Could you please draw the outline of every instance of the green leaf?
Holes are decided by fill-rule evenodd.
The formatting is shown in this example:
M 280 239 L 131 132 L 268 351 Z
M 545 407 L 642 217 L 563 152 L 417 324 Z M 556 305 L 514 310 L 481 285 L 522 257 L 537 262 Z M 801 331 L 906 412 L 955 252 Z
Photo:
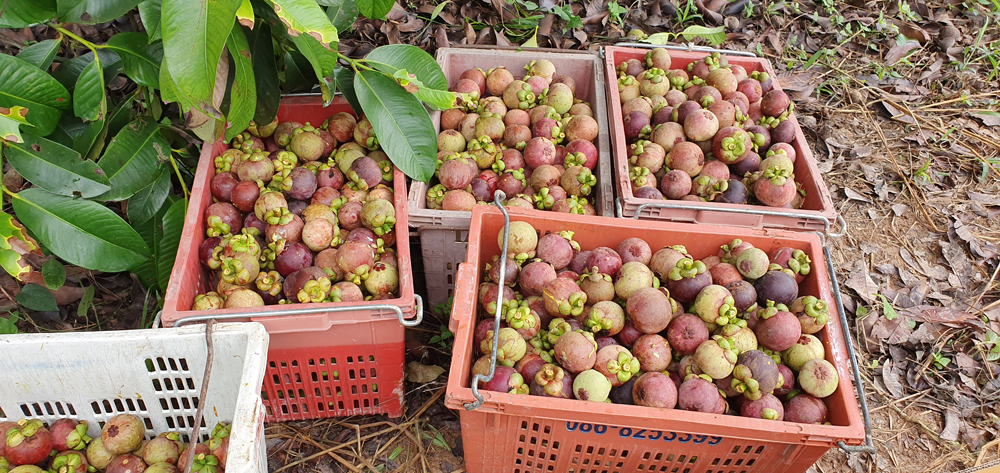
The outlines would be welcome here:
M 107 48 L 117 53 L 121 60 L 125 74 L 137 84 L 153 88 L 159 88 L 159 70 L 162 59 L 162 43 L 149 44 L 146 34 L 133 32 L 122 32 L 111 37 L 107 43 Z
M 117 105 L 116 108 L 109 113 L 109 118 L 107 121 L 107 135 L 112 136 L 117 135 L 120 131 L 125 126 L 132 120 L 132 106 L 134 103 L 134 96 L 129 95 L 129 97 Z
M 99 162 L 111 185 L 111 189 L 99 196 L 97 200 L 110 201 L 125 200 L 156 179 L 156 171 L 161 162 L 169 161 L 170 147 L 159 131 L 159 125 L 149 117 L 141 117 L 123 128 L 111 142 Z
M 332 76 L 337 63 L 337 55 L 335 52 L 325 48 L 313 37 L 306 35 L 299 35 L 291 38 L 297 47 L 298 51 L 306 58 L 312 67 L 315 75 L 319 82 L 324 103 L 327 104 L 331 101 L 335 87 L 332 87 Z
M 252 30 L 255 24 L 255 17 L 252 4 L 250 0 L 242 0 L 242 2 L 236 13 L 236 18 L 239 24 Z
M 713 46 L 720 45 L 726 41 L 726 35 L 723 26 L 713 28 L 697 25 L 691 25 L 681 32 L 681 34 L 687 41 L 692 41 L 696 38 L 701 38 L 706 40 Z
M 430 22 L 434 22 L 442 12 L 447 5 L 451 0 L 445 0 L 436 6 L 432 13 L 430 17 Z
M 282 59 L 285 71 L 282 89 L 283 93 L 291 93 L 311 89 L 315 81 L 308 78 L 307 68 L 311 67 L 307 60 L 302 55 L 296 51 L 287 51 L 284 55 Z
M 63 63 L 53 71 L 51 75 L 65 87 L 69 90 L 73 90 L 76 84 L 77 79 L 84 69 L 94 60 L 94 55 L 92 51 Z M 106 48 L 98 49 L 98 56 L 104 70 L 103 77 L 114 77 L 122 71 L 122 62 L 116 53 Z
M 537 33 L 538 27 L 535 28 L 530 38 L 521 45 L 522 48 L 537 48 L 538 46 L 537 37 Z
M 253 67 L 253 72 L 257 94 L 255 111 L 253 120 L 259 124 L 271 123 L 275 118 L 279 104 L 281 94 L 270 28 L 267 23 L 261 22 L 249 35 L 248 39 Z
M 456 93 L 445 90 L 438 90 L 427 88 L 415 77 L 404 69 L 399 69 L 393 74 L 393 78 L 406 90 L 414 94 L 420 100 L 438 110 L 454 108 L 457 97 Z
M 885 296 L 881 294 L 877 294 L 881 301 L 882 302 L 883 314 L 887 320 L 892 320 L 897 319 L 898 315 L 894 308 Z
M 0 316 L 0 334 L 6 335 L 17 334 L 18 330 L 16 323 L 18 321 L 19 317 L 17 312 L 8 312 L 8 316 L 5 318 Z
M 138 276 L 141 283 L 144 287 L 154 289 L 158 287 L 159 276 L 157 263 L 159 254 L 158 250 L 163 237 L 163 218 L 174 202 L 170 197 L 166 204 L 161 206 L 149 220 L 139 224 L 133 222 L 132 226 L 146 244 L 152 251 L 150 257 L 140 264 L 130 269 L 130 271 Z
M 16 106 L 9 108 L 0 107 L 0 144 L 3 141 L 20 142 L 24 141 L 20 132 L 20 125 L 28 125 L 26 117 L 29 111 L 26 107 Z
M 336 29 L 341 32 L 347 31 L 351 28 L 359 13 L 358 5 L 356 0 L 330 0 L 332 1 L 326 2 L 328 6 L 326 12 L 327 17 Z
M 75 2 L 77 4 L 66 11 L 63 11 L 62 2 L 57 2 L 60 6 L 58 13 L 59 21 L 69 23 L 95 24 L 108 22 L 118 18 L 124 15 L 135 7 L 139 2 L 139 0 L 84 0 Z
M 156 41 L 162 39 L 161 30 L 161 0 L 143 0 L 138 5 L 140 18 L 148 36 L 148 42 L 151 43 Z
M 77 310 L 77 317 L 86 317 L 92 304 L 93 299 L 95 292 L 94 285 L 89 285 L 84 288 L 84 293 L 80 300 Z
M 212 117 L 221 118 L 221 114 L 214 104 L 213 99 L 217 68 L 226 40 L 234 24 L 235 13 L 241 4 L 241 0 L 223 0 L 196 2 L 185 0 L 163 0 L 161 25 L 164 44 L 164 53 L 169 75 L 173 80 L 178 92 L 186 98 L 193 106 Z
M 286 28 L 289 36 L 296 37 L 304 34 L 312 37 L 325 48 L 336 50 L 336 46 L 330 45 L 339 41 L 337 30 L 324 13 L 315 0 L 270 0 L 274 7 L 274 11 Z
M 19 252 L 14 250 L 14 246 L 9 240 L 15 239 L 18 245 L 26 247 L 29 251 L 37 249 L 37 246 L 26 238 L 20 226 L 16 225 L 11 215 L 6 212 L 0 212 L 0 265 L 12 276 L 20 280 L 20 275 L 30 270 L 30 267 L 26 264 L 22 264 L 23 261 Z
M 48 70 L 60 47 L 60 42 L 54 39 L 42 41 L 21 50 L 17 55 L 17 57 L 38 67 L 43 70 Z
M 66 262 L 88 269 L 109 272 L 123 271 L 142 262 L 150 255 L 150 251 L 142 239 L 124 220 L 102 204 L 84 199 L 77 199 L 56 195 L 39 188 L 30 188 L 12 196 L 13 207 L 19 220 L 34 233 L 40 243 Z
M 78 78 L 74 90 L 75 98 L 73 102 L 75 115 L 85 121 L 91 121 L 103 119 L 106 112 L 106 97 L 104 91 L 104 81 L 99 58 L 86 66 Z
M 337 88 L 343 95 L 357 115 L 360 116 L 362 111 L 357 95 L 354 88 L 354 78 L 355 74 L 351 68 L 343 67 L 338 65 L 335 69 L 334 73 L 334 77 L 337 83 Z
M 5 8 L 2 15 L 0 15 L 0 28 L 24 28 L 50 19 L 56 15 L 56 0 L 5 0 L 3 4 Z
M 86 159 L 96 141 L 100 136 L 106 124 L 105 120 L 92 121 L 84 123 L 81 119 L 71 115 L 64 115 L 60 121 L 55 131 L 46 138 L 72 149 L 78 153 Z
M 365 59 L 375 68 L 390 75 L 394 74 L 399 69 L 404 69 L 415 75 L 426 86 L 433 89 L 448 90 L 448 82 L 440 66 L 433 57 L 423 50 L 415 46 L 400 44 L 377 47 Z
M 235 67 L 234 79 L 230 91 L 230 105 L 227 115 L 227 128 L 225 136 L 226 141 L 230 140 L 237 134 L 245 130 L 255 113 L 257 94 L 251 55 L 244 31 L 241 26 L 237 26 L 232 29 L 227 45 L 231 62 Z
M 27 107 L 30 112 L 26 117 L 29 124 L 24 130 L 43 136 L 47 135 L 54 130 L 64 110 L 68 110 L 71 104 L 69 92 L 47 73 L 28 62 L 18 58 L 0 53 L 0 107 L 9 108 L 16 106 Z
M 401 87 L 392 79 L 382 73 L 363 70 L 355 76 L 354 88 L 362 108 L 370 121 L 381 145 L 394 164 L 408 176 L 416 180 L 427 182 L 433 176 L 436 166 L 436 156 L 437 152 L 436 135 L 427 112 L 416 98 Z
M 392 8 L 394 1 L 392 0 L 357 0 L 357 4 L 360 12 L 362 14 L 367 18 L 375 20 L 385 19 L 386 15 Z
M 22 288 L 20 293 L 15 297 L 18 303 L 31 310 L 40 311 L 58 311 L 59 309 L 54 296 L 50 291 L 41 285 L 33 284 L 27 284 Z
M 174 264 L 184 223 L 186 211 L 186 200 L 180 199 L 171 205 L 162 218 L 162 237 L 157 248 L 156 261 L 159 286 L 162 292 L 166 290 Z
M 129 220 L 133 225 L 145 223 L 156 214 L 157 211 L 161 208 L 169 193 L 171 188 L 171 177 L 169 164 L 165 163 L 160 165 L 155 178 L 150 184 L 136 192 L 128 201 L 127 210 L 127 215 Z
M 29 271 L 30 267 L 26 265 L 21 265 L 21 256 L 17 251 L 6 248 L 0 248 L 0 265 L 12 276 L 20 280 L 20 275 Z
M 64 265 L 55 258 L 51 258 L 42 264 L 42 275 L 45 286 L 53 290 L 62 287 L 66 279 L 66 271 Z
M 8 143 L 4 153 L 13 168 L 32 184 L 59 195 L 70 196 L 78 195 L 87 198 L 97 196 L 109 189 L 110 183 L 96 163 L 81 159 L 80 154 L 60 144 L 25 133 L 25 143 Z

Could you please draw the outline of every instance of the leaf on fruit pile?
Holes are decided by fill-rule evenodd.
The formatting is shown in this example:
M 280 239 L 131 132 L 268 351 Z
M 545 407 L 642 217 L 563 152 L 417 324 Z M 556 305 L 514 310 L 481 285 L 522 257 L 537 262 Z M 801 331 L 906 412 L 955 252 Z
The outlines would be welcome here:
M 406 368 L 406 372 L 407 380 L 411 382 L 423 384 L 432 382 L 445 372 L 445 369 L 435 365 L 424 365 L 416 361 L 411 361 Z

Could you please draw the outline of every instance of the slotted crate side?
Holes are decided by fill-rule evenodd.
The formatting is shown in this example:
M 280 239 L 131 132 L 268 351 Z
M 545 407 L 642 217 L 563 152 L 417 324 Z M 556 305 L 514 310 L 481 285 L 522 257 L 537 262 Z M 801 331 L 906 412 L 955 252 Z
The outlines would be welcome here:
M 40 419 L 49 424 L 63 417 L 85 420 L 89 423 L 89 435 L 98 437 L 104 423 L 118 413 L 131 413 L 143 419 L 147 429 L 147 440 L 162 432 L 177 432 L 187 441 L 192 430 L 207 357 L 204 325 L 172 329 L 44 334 L 20 334 L 0 337 L 0 366 L 7 367 L 0 388 L 0 421 L 16 421 L 23 417 Z M 218 421 L 233 422 L 227 471 L 235 473 L 267 472 L 263 433 L 264 416 L 258 389 L 262 380 L 269 337 L 260 324 L 217 324 L 213 334 L 214 358 L 200 437 L 200 441 L 207 441 L 212 428 Z
M 402 416 L 404 358 L 405 330 L 394 318 L 370 323 L 339 327 L 340 332 L 351 333 L 352 340 L 348 343 L 326 346 L 271 349 L 269 353 L 263 388 L 261 394 L 268 418 L 283 421 L 359 415 L 387 414 L 391 417 Z
M 615 67 L 628 59 L 641 59 L 649 50 L 645 49 L 622 47 L 605 47 L 606 80 L 608 87 L 608 113 L 612 128 L 612 159 L 616 180 L 616 188 L 622 204 L 622 216 L 633 217 L 639 206 L 646 203 L 669 202 L 696 205 L 700 210 L 655 208 L 643 208 L 639 219 L 647 219 L 716 225 L 777 228 L 795 230 L 825 230 L 821 218 L 833 222 L 836 218 L 836 211 L 828 189 L 823 181 L 815 159 L 793 112 L 789 118 L 795 125 L 795 139 L 792 145 L 796 152 L 795 173 L 796 181 L 802 184 L 807 196 L 801 209 L 794 211 L 812 217 L 807 218 L 758 214 L 734 214 L 720 209 L 740 209 L 748 211 L 780 211 L 784 210 L 765 206 L 726 204 L 710 202 L 684 202 L 664 200 L 641 199 L 634 197 L 629 179 L 628 148 L 623 132 L 622 104 L 618 98 L 619 92 Z M 742 65 L 748 72 L 765 71 L 775 80 L 775 88 L 780 90 L 776 74 L 768 61 L 764 59 L 739 56 L 726 56 L 730 64 Z M 704 57 L 708 53 L 670 50 L 672 69 L 685 68 L 689 63 Z
M 470 472 L 507 471 L 517 473 L 565 472 L 570 473 L 597 472 L 619 473 L 640 472 L 741 473 L 764 472 L 803 472 L 828 450 L 828 446 L 796 446 L 759 439 L 744 439 L 668 430 L 669 426 L 654 429 L 636 428 L 605 424 L 594 424 L 569 420 L 490 413 L 483 415 L 463 411 L 460 415 L 463 431 L 484 432 L 477 441 L 492 448 L 470 448 L 465 451 L 466 468 Z
M 525 48 L 510 49 L 494 48 L 489 49 L 471 48 L 442 48 L 437 51 L 437 60 L 452 85 L 465 70 L 472 68 L 490 68 L 504 66 L 516 76 L 524 74 L 524 66 L 532 60 L 545 59 L 552 61 L 558 74 L 571 75 L 576 81 L 577 94 L 590 103 L 595 118 L 599 126 L 599 133 L 595 143 L 599 153 L 598 165 L 594 170 L 598 183 L 593 201 L 597 215 L 614 216 L 614 191 L 611 148 L 613 133 L 608 129 L 606 88 L 602 62 L 595 52 L 581 51 L 556 51 L 549 49 Z M 438 226 L 468 228 L 471 212 L 446 211 L 428 209 L 426 203 L 427 183 L 412 181 L 408 199 L 410 224 L 415 227 Z M 440 131 L 440 112 L 433 112 L 432 119 L 436 130 Z
M 418 229 L 424 262 L 424 269 L 428 300 L 430 308 L 445 302 L 453 293 L 458 267 L 465 260 L 468 243 L 468 227 L 462 228 L 442 228 L 425 226 Z
M 809 425 L 684 411 L 660 409 L 481 391 L 486 402 L 476 410 L 468 413 L 463 405 L 474 400 L 471 389 L 472 341 L 478 307 L 477 296 L 481 269 L 499 250 L 496 236 L 503 228 L 503 216 L 496 208 L 478 207 L 473 214 L 467 259 L 459 268 L 450 328 L 456 335 L 445 403 L 447 407 L 458 410 L 463 424 L 463 437 L 470 446 L 475 443 L 496 444 L 490 453 L 466 455 L 467 469 L 471 472 L 514 471 L 516 458 L 526 465 L 530 455 L 512 442 L 522 442 L 518 419 L 552 429 L 551 445 L 586 449 L 590 445 L 643 452 L 645 442 L 633 447 L 634 435 L 652 433 L 661 444 L 649 450 L 674 455 L 671 460 L 627 464 L 621 471 L 680 471 L 680 454 L 709 460 L 690 471 L 744 471 L 740 469 L 715 468 L 714 461 L 734 463 L 742 458 L 748 472 L 802 472 L 840 439 L 853 446 L 863 442 L 865 433 L 849 373 L 849 363 L 838 317 L 832 317 L 826 328 L 817 334 L 826 349 L 826 359 L 835 365 L 841 382 L 835 393 L 826 399 L 831 425 Z M 719 246 L 738 238 L 766 251 L 781 245 L 805 251 L 814 262 L 813 270 L 802 283 L 803 293 L 813 294 L 826 301 L 833 301 L 819 238 L 815 235 L 768 229 L 731 228 L 647 221 L 636 222 L 515 209 L 508 209 L 512 221 L 526 221 L 542 233 L 566 230 L 577 232 L 574 237 L 583 248 L 614 247 L 628 235 L 639 235 L 655 248 L 679 244 L 685 245 L 689 253 L 700 258 L 718 251 Z M 594 457 L 579 457 L 579 467 L 568 456 L 534 471 L 602 471 L 606 469 L 583 469 L 583 460 L 597 461 Z M 732 453 L 735 447 L 753 447 L 753 455 Z M 709 436 L 704 442 L 696 443 L 696 435 Z M 600 428 L 606 431 L 599 439 L 594 436 Z M 688 443 L 681 442 L 689 433 L 692 437 Z M 712 445 L 712 435 L 721 440 Z M 629 435 L 621 436 L 624 428 Z

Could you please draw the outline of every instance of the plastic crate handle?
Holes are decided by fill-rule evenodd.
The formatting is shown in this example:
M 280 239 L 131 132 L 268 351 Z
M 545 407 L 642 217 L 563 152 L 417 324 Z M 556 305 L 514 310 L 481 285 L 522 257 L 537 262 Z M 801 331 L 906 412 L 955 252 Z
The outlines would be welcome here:
M 472 411 L 480 407 L 485 401 L 478 388 L 479 381 L 489 382 L 494 378 L 497 361 L 497 355 L 499 339 L 500 320 L 502 315 L 503 302 L 506 272 L 506 264 L 500 264 L 498 287 L 501 288 L 498 292 L 496 308 L 497 308 L 494 318 L 493 340 L 490 358 L 490 367 L 487 375 L 476 374 L 471 382 L 471 390 L 476 402 L 463 404 L 467 411 Z M 494 200 L 494 205 L 502 212 L 504 220 L 502 245 L 501 246 L 501 255 L 506 256 L 508 252 L 508 245 L 510 225 L 510 216 L 502 203 L 506 198 L 506 193 L 497 189 Z
M 453 333 L 457 332 L 459 324 L 459 317 L 464 315 L 471 316 L 475 311 L 475 284 L 473 284 L 473 291 L 467 291 L 469 297 L 466 297 L 464 293 L 460 294 L 456 291 L 453 296 L 452 311 L 449 322 L 449 330 Z M 473 283 L 476 283 L 471 274 L 466 275 L 466 273 L 471 273 L 474 268 L 472 263 L 460 263 L 458 268 L 455 280 L 458 287 L 457 281 L 464 281 L 467 279 Z
M 361 310 L 387 310 L 395 313 L 401 325 L 408 327 L 418 326 L 422 322 L 423 314 L 423 308 L 422 297 L 418 294 L 414 294 L 415 304 L 415 317 L 411 319 L 406 319 L 400 307 L 394 305 L 382 304 L 361 306 L 356 305 L 328 308 L 315 307 L 280 309 L 264 314 L 253 312 L 242 312 L 220 315 L 202 315 L 185 317 L 177 320 L 173 327 L 178 327 L 188 324 L 203 322 L 213 319 L 221 321 L 226 320 L 253 318 L 265 318 L 295 315 L 308 315 L 312 314 L 346 312 Z

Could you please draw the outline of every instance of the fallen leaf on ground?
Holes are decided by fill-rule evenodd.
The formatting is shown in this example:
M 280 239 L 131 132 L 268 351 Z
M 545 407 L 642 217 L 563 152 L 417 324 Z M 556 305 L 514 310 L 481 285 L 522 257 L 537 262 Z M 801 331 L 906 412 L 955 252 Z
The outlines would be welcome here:
M 959 425 L 960 423 L 958 413 L 951 409 L 946 409 L 945 414 L 945 425 L 940 435 L 941 439 L 951 441 L 957 440 L 959 431 Z
M 860 297 L 870 304 L 874 301 L 873 295 L 878 292 L 879 289 L 877 285 L 872 279 L 868 272 L 866 265 L 863 260 L 857 260 L 850 271 L 849 276 L 844 285 L 856 291 Z
M 981 120 L 987 126 L 1000 126 L 1000 113 L 996 112 L 982 112 L 978 113 L 974 113 L 971 115 Z
M 74 302 L 80 299 L 84 293 L 84 289 L 80 287 L 70 286 L 65 285 L 55 290 L 48 289 L 54 296 L 57 304 L 61 306 Z M 22 282 L 26 284 L 36 284 L 45 287 L 44 281 L 41 273 L 32 270 L 22 276 Z
M 894 364 L 892 360 L 887 359 L 883 365 L 882 374 L 883 383 L 884 383 L 887 389 L 894 398 L 899 399 L 903 397 L 905 393 L 900 374 L 897 370 L 894 369 Z
M 436 379 L 445 372 L 445 369 L 435 365 L 425 365 L 415 361 L 408 363 L 406 370 L 407 381 L 417 383 L 428 383 Z
M 892 321 L 881 315 L 878 320 L 872 328 L 871 336 L 890 344 L 899 344 L 907 341 L 912 331 L 907 320 L 903 317 L 896 317 Z
M 921 305 L 909 309 L 905 309 L 900 313 L 905 315 L 916 322 L 929 323 L 940 323 L 955 328 L 970 327 L 985 330 L 985 325 L 977 315 L 965 311 L 943 307 Z

